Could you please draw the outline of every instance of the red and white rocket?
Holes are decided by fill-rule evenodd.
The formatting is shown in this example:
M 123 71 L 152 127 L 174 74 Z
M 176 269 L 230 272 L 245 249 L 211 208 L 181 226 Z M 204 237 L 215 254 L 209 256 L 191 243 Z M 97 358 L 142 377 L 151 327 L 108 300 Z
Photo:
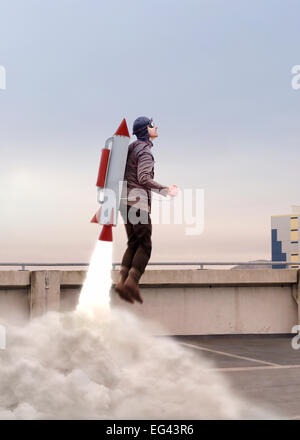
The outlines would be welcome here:
M 98 210 L 90 222 L 104 225 L 98 239 L 104 241 L 112 241 L 112 226 L 116 226 L 121 197 L 123 188 L 125 171 L 130 137 L 125 117 L 114 135 L 106 140 L 105 146 L 102 150 L 96 186 L 97 186 L 97 200 L 100 205 Z

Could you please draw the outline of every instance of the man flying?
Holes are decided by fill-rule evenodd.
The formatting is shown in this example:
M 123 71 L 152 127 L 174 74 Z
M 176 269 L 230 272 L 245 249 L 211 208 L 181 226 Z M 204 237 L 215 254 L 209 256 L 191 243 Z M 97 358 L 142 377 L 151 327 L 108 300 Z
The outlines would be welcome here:
M 138 139 L 129 145 L 124 181 L 127 181 L 127 191 L 120 204 L 120 210 L 124 223 L 128 240 L 127 243 L 127 248 L 123 256 L 120 271 L 120 278 L 115 288 L 121 298 L 131 303 L 135 301 L 143 302 L 138 285 L 140 279 L 145 270 L 151 255 L 152 245 L 151 237 L 152 233 L 151 212 L 151 204 L 152 198 L 151 191 L 155 191 L 164 196 L 176 196 L 177 192 L 177 186 L 173 185 L 169 187 L 160 184 L 154 181 L 154 158 L 151 150 L 153 146 L 153 140 L 158 137 L 157 128 L 151 119 L 143 116 L 138 118 L 134 121 L 133 128 L 133 133 Z

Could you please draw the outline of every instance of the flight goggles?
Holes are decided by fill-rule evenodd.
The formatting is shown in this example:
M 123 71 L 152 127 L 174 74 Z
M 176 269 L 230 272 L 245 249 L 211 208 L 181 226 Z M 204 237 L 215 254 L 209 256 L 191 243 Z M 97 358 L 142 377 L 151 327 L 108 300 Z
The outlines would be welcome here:
M 150 121 L 147 126 L 151 128 L 154 128 L 155 126 L 155 125 L 152 118 L 151 117 Z

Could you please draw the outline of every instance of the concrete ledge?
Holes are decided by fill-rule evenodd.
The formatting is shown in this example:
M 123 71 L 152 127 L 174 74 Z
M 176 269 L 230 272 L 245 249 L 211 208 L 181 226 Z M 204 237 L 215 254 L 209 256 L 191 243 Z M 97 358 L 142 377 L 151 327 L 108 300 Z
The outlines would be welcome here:
M 9 271 L 0 271 L 0 290 L 1 288 L 12 287 L 26 287 L 30 286 L 30 282 L 31 272 L 29 271 L 19 271 L 11 270 Z
M 156 321 L 161 327 L 159 334 L 174 335 L 245 334 L 254 334 L 291 333 L 293 327 L 297 322 L 297 312 L 298 306 L 292 296 L 290 286 L 278 287 L 268 286 L 244 287 L 231 286 L 223 287 L 215 286 L 211 288 L 205 286 L 199 287 L 157 287 L 145 288 L 141 287 L 141 294 L 144 300 L 144 305 L 136 304 L 132 305 L 120 300 L 112 288 L 111 293 L 111 301 L 113 306 L 123 308 L 130 311 L 143 319 Z
M 119 277 L 119 270 L 111 270 L 112 284 L 110 294 L 112 307 L 119 307 L 127 309 L 144 319 L 156 321 L 162 329 L 160 334 L 179 335 L 249 334 L 286 334 L 292 332 L 292 327 L 300 322 L 300 310 L 299 301 L 300 283 L 299 278 L 300 270 L 286 269 L 195 270 L 146 270 L 140 281 L 141 293 L 144 299 L 144 305 L 126 303 L 119 298 L 113 287 Z M 10 315 L 14 320 L 17 314 L 19 322 L 36 317 L 51 310 L 64 312 L 76 309 L 81 289 L 87 274 L 86 270 L 41 270 L 37 271 L 0 271 L 0 323 Z
M 222 286 L 231 285 L 265 285 L 288 284 L 297 283 L 297 270 L 289 269 L 284 270 L 280 269 L 263 269 L 219 270 L 213 269 L 201 270 L 189 269 L 191 270 L 146 270 L 140 281 L 140 285 L 181 286 L 201 286 L 218 285 Z M 118 271 L 112 271 L 112 281 L 114 285 L 120 276 Z
M 87 270 L 63 270 L 65 271 L 60 271 L 60 284 L 63 286 L 79 286 L 83 285 L 87 272 Z

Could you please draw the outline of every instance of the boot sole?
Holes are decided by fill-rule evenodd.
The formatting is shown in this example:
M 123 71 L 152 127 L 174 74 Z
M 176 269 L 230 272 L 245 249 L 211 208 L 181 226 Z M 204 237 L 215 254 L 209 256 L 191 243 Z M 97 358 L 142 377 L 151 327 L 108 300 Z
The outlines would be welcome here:
M 132 304 L 134 303 L 134 300 L 130 294 L 126 291 L 125 291 L 119 287 L 116 287 L 115 285 L 115 291 L 119 294 L 120 298 Z
M 138 292 L 130 286 L 129 286 L 125 284 L 124 286 L 124 290 L 126 290 L 133 299 L 142 304 L 143 302 L 143 300 L 139 292 Z

